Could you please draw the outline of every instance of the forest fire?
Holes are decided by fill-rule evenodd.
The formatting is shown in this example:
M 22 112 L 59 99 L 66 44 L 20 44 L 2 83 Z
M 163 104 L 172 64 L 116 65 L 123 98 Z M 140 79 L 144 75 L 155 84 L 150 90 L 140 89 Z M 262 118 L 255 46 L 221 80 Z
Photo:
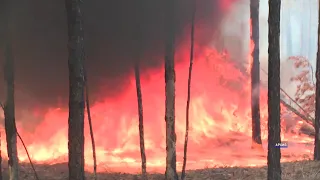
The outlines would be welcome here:
M 229 56 L 227 52 L 221 53 L 210 47 L 197 46 L 192 79 L 190 115 L 190 124 L 187 169 L 198 169 L 206 167 L 229 166 L 254 166 L 265 165 L 267 161 L 267 91 L 261 86 L 261 104 L 260 108 L 263 150 L 252 150 L 251 125 L 250 79 L 249 73 L 250 63 L 243 63 L 244 71 L 239 68 Z M 96 147 L 98 171 L 140 172 L 140 154 L 138 128 L 138 114 L 135 81 L 133 73 L 128 78 L 131 83 L 120 96 L 105 98 L 91 105 L 92 116 Z M 163 172 L 165 167 L 165 122 L 164 117 L 165 99 L 164 68 L 150 70 L 141 72 L 142 93 L 144 113 L 145 146 L 146 150 L 148 172 L 159 171 Z M 58 106 L 46 110 L 44 118 L 32 131 L 26 129 L 17 121 L 18 130 L 23 139 L 34 162 L 48 164 L 66 162 L 68 153 L 67 121 L 68 117 L 68 110 Z M 178 170 L 180 170 L 183 153 L 185 126 L 188 69 L 189 63 L 189 48 L 177 51 L 176 76 L 176 121 Z M 285 133 L 285 121 L 282 125 L 282 140 L 288 141 L 288 148 L 282 150 L 282 161 L 288 161 L 299 160 L 312 157 L 313 138 L 298 133 L 298 131 Z M 85 124 L 85 158 L 87 171 L 91 169 L 93 161 L 87 118 Z M 22 144 L 18 140 L 18 152 L 20 161 L 29 162 Z M 3 129 L 1 135 L 1 146 L 2 156 L 6 155 L 6 149 Z M 230 0 L 222 4 L 225 8 L 229 6 Z M 301 121 L 294 126 L 299 129 Z M 247 59 L 252 62 L 251 56 Z
M 228 57 L 228 54 L 221 54 L 212 49 L 208 48 L 202 50 L 197 56 L 195 61 L 193 75 L 191 108 L 188 159 L 187 168 L 191 169 L 218 166 L 254 166 L 266 164 L 267 115 L 266 90 L 262 89 L 261 98 L 262 139 L 265 151 L 255 151 L 251 149 L 250 80 L 244 73 L 239 71 Z M 92 112 L 93 126 L 96 143 L 98 170 L 137 172 L 140 167 L 140 163 L 136 93 L 134 76 L 130 76 L 131 84 L 121 96 L 114 98 L 109 98 L 92 105 Z M 164 74 L 162 69 L 142 73 L 142 83 L 145 123 L 145 139 L 148 171 L 163 171 L 165 164 L 165 132 L 164 109 Z M 57 163 L 67 161 L 67 126 L 68 110 L 57 107 L 48 110 L 43 121 L 35 129 L 32 133 L 23 131 L 17 124 L 20 133 L 24 139 L 32 159 L 38 163 Z M 185 109 L 187 92 L 188 56 L 187 50 L 186 53 L 178 54 L 176 58 L 185 60 L 176 64 L 177 79 L 176 84 L 176 107 L 177 157 L 179 170 L 182 158 L 185 123 Z M 282 161 L 297 160 L 311 156 L 312 145 L 307 148 L 303 143 L 312 144 L 313 139 L 303 135 L 281 133 L 283 139 L 289 142 L 289 147 L 282 150 Z M 86 122 L 85 136 L 86 134 L 85 155 L 88 171 L 93 163 L 88 127 Z M 18 143 L 20 161 L 28 160 L 22 145 Z M 6 153 L 6 147 L 2 146 L 2 151 Z M 5 144 L 4 137 L 1 144 Z

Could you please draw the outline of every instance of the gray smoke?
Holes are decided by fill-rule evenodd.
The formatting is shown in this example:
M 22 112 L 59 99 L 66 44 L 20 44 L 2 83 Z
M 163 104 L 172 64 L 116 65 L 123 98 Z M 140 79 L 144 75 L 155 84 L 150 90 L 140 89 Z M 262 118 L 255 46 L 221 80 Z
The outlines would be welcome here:
M 164 52 L 164 1 L 156 0 L 126 1 L 128 0 L 106 1 L 85 1 L 84 9 L 85 25 L 85 36 L 86 64 L 92 100 L 97 100 L 102 93 L 107 96 L 115 96 L 126 87 L 126 78 L 132 69 L 132 64 L 140 47 L 143 47 L 143 58 L 141 64 L 142 68 L 156 68 L 160 66 Z M 16 67 L 16 95 L 17 105 L 25 107 L 39 106 L 43 107 L 56 104 L 59 99 L 62 104 L 67 104 L 68 90 L 67 51 L 66 45 L 67 38 L 66 14 L 63 0 L 30 0 L 15 2 L 12 12 L 13 16 L 9 19 L 13 22 L 13 44 Z M 221 8 L 221 0 L 202 0 L 197 2 L 197 29 L 196 40 L 198 44 L 206 45 L 212 41 L 209 37 L 217 29 L 224 14 Z M 177 47 L 186 36 L 184 32 L 189 27 L 192 4 L 192 0 L 177 0 Z M 3 78 L 0 79 L 0 99 L 4 97 Z M 0 72 L 2 77 L 3 57 L 1 54 L 0 59 Z M 137 35 L 141 28 L 143 32 L 140 41 Z M 231 2 L 236 0 L 223 0 Z

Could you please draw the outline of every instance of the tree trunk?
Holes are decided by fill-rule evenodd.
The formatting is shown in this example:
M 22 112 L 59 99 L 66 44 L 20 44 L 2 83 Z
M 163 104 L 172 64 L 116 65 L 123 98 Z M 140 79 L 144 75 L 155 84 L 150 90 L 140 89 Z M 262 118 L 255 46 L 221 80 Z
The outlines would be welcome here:
M 7 42 L 6 41 L 5 52 L 5 64 L 4 68 L 5 75 L 4 75 L 7 86 L 7 98 L 6 100 L 4 113 L 5 119 L 5 124 L 6 138 L 7 144 L 8 158 L 9 172 L 10 180 L 17 180 L 18 178 L 18 164 L 17 143 L 16 127 L 15 118 L 15 112 L 14 91 L 14 62 L 12 52 L 11 43 Z
M 85 180 L 84 167 L 85 164 L 84 159 L 84 108 L 85 104 L 84 97 L 85 82 L 84 69 L 84 35 L 83 26 L 82 7 L 81 9 L 82 1 L 80 0 L 65 0 L 65 4 L 67 13 L 68 31 L 68 51 L 69 55 L 68 59 L 69 79 L 69 107 L 68 130 L 68 140 L 69 160 L 68 164 L 69 170 L 69 180 Z
M 143 180 L 145 180 L 147 179 L 146 162 L 145 145 L 144 140 L 144 129 L 143 110 L 142 96 L 141 87 L 140 76 L 139 63 L 139 59 L 137 59 L 135 65 L 134 69 L 136 82 L 137 97 L 138 107 L 139 125 L 139 130 L 140 146 L 141 162 L 142 174 Z
M 10 20 L 11 8 L 10 1 L 6 1 L 5 12 L 6 10 L 5 17 L 5 27 L 6 29 L 5 33 L 6 35 L 5 39 L 4 52 L 5 56 L 4 75 L 4 79 L 6 83 L 7 87 L 7 94 L 6 101 L 4 105 L 5 127 L 7 146 L 8 157 L 9 175 L 10 180 L 19 180 L 18 169 L 18 164 L 17 141 L 16 126 L 15 117 L 15 113 L 14 90 L 14 59 L 12 51 L 11 36 L 10 24 L 11 24 Z
M 2 152 L 1 147 L 2 149 L 1 138 L 2 140 L 1 131 L 0 133 L 0 180 L 3 180 L 2 166 Z
M 190 57 L 190 61 L 188 79 L 188 85 L 187 90 L 188 88 L 187 95 L 186 114 L 186 129 L 185 133 L 184 152 L 183 164 L 182 169 L 181 180 L 185 180 L 185 176 L 187 157 L 188 138 L 189 128 L 189 112 L 191 96 L 191 86 L 192 70 L 193 66 L 194 50 L 194 36 L 195 24 L 196 6 L 196 0 L 193 0 L 193 10 L 192 14 L 191 31 L 191 38 Z
M 253 60 L 251 70 L 251 101 L 252 121 L 252 145 L 253 149 L 257 145 L 261 147 L 262 142 L 261 139 L 260 115 L 260 72 L 259 51 L 259 0 L 250 0 L 250 15 L 252 27 L 252 37 L 254 44 L 254 48 L 252 54 Z
M 86 107 L 88 120 L 90 132 L 91 142 L 92 146 L 93 158 L 93 166 L 94 180 L 97 180 L 97 168 L 96 157 L 95 142 L 93 130 L 91 114 L 90 105 L 89 94 L 87 77 L 87 73 L 85 71 L 85 95 Z
M 281 128 L 280 127 L 280 39 L 280 14 L 281 0 L 269 0 L 269 17 L 268 22 L 269 26 L 268 43 L 269 41 L 268 55 L 269 53 L 268 60 L 268 158 L 267 156 L 268 164 L 268 180 L 281 180 L 281 167 L 280 165 L 281 153 L 279 148 L 275 147 L 275 144 L 281 142 L 280 135 Z
M 138 40 L 131 41 L 132 50 L 137 49 L 133 47 L 138 47 L 138 50 L 136 50 L 132 52 L 134 61 L 133 68 L 135 76 L 136 87 L 137 99 L 138 110 L 139 124 L 139 139 L 140 144 L 141 166 L 142 180 L 147 180 L 148 179 L 147 175 L 146 156 L 145 150 L 144 133 L 144 122 L 143 107 L 142 92 L 140 76 L 140 64 L 141 60 L 144 56 L 144 49 L 146 44 L 143 38 L 145 28 L 145 24 L 144 17 L 146 10 L 144 6 L 147 1 L 148 0 L 138 0 L 137 2 L 136 0 L 135 17 L 137 19 L 138 25 L 135 25 L 137 28 L 132 31 L 134 37 L 135 35 L 137 39 Z
M 315 95 L 316 93 L 316 98 L 315 109 L 316 107 L 315 114 L 315 140 L 314 155 L 314 159 L 319 161 L 320 159 L 320 25 L 318 28 L 318 49 L 317 53 L 316 72 L 316 88 Z M 318 20 L 320 24 L 320 16 L 319 16 Z M 319 10 L 319 15 L 320 15 L 320 11 Z M 320 6 L 320 2 L 319 0 L 319 4 Z
M 166 0 L 165 15 L 165 22 L 166 26 L 165 28 L 166 32 L 165 51 L 165 111 L 166 133 L 166 169 L 165 176 L 166 180 L 178 180 L 178 177 L 176 169 L 176 144 L 175 121 L 175 70 L 174 66 L 175 44 L 175 13 L 176 9 L 175 8 L 176 0 Z

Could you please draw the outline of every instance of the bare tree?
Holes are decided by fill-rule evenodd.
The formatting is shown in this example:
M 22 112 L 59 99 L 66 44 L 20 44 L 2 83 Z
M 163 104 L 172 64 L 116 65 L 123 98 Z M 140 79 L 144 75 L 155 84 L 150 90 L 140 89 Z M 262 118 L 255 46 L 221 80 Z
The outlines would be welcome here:
M 1 148 L 2 146 L 1 141 L 2 137 L 1 139 L 1 132 L 0 135 L 0 180 L 3 180 L 2 169 L 2 152 Z
M 281 0 L 269 0 L 269 17 L 268 22 L 269 26 L 268 43 L 269 41 L 268 56 L 268 159 L 268 180 L 281 180 L 281 167 L 280 165 L 281 153 L 279 148 L 275 147 L 276 143 L 280 143 L 281 141 L 280 133 L 281 129 L 280 124 L 280 39 L 280 14 Z
M 68 33 L 68 51 L 69 55 L 68 59 L 69 79 L 69 107 L 68 130 L 68 140 L 69 160 L 68 164 L 69 170 L 69 180 L 85 180 L 84 165 L 84 110 L 85 103 L 84 94 L 85 84 L 84 61 L 85 56 L 84 51 L 84 38 L 82 8 L 82 0 L 65 0 L 65 5 L 67 13 Z
M 318 49 L 317 54 L 316 73 L 316 88 L 315 92 L 316 96 L 315 105 L 315 139 L 314 156 L 314 160 L 320 160 L 320 38 L 320 25 L 318 28 Z M 318 20 L 320 24 L 320 16 L 319 16 Z M 319 15 L 320 15 L 320 11 L 319 10 Z M 320 6 L 320 2 L 319 0 L 319 4 Z
M 136 85 L 137 95 L 138 107 L 139 125 L 139 129 L 140 147 L 141 161 L 142 175 L 144 180 L 148 179 L 147 178 L 146 163 L 145 145 L 144 140 L 144 136 L 143 111 L 142 95 L 141 88 L 140 76 L 139 63 L 139 59 L 137 59 L 135 63 L 134 71 L 135 73 Z
M 184 151 L 183 165 L 182 168 L 181 180 L 185 180 L 185 176 L 187 157 L 188 138 L 189 128 L 189 110 L 191 98 L 191 83 L 192 73 L 194 54 L 194 38 L 195 24 L 196 6 L 196 2 L 197 1 L 193 0 L 193 8 L 191 24 L 191 32 L 190 37 L 191 41 L 190 48 L 190 62 L 189 66 L 188 83 L 187 99 L 186 110 L 186 130 L 185 134 Z
M 3 29 L 5 25 L 6 27 L 5 22 L 6 17 L 5 12 L 6 6 L 6 1 L 4 0 L 2 1 L 0 1 L 0 47 L 1 49 L 4 45 L 3 41 L 5 36 L 4 30 Z M 1 145 L 1 141 L 2 137 L 0 135 L 0 180 L 4 179 L 3 178 L 2 173 L 2 156 Z M 2 102 L 0 102 L 0 107 L 3 112 L 4 112 L 4 106 Z
M 133 67 L 135 78 L 137 98 L 138 111 L 139 125 L 139 137 L 140 146 L 141 166 L 142 180 L 147 180 L 148 179 L 147 175 L 146 154 L 145 150 L 144 133 L 144 123 L 143 104 L 142 93 L 140 73 L 140 63 L 143 57 L 144 50 L 145 46 L 145 42 L 143 36 L 145 28 L 144 16 L 145 14 L 145 7 L 144 7 L 147 0 L 137 0 L 135 5 L 136 5 L 134 9 L 135 11 L 134 15 L 137 20 L 138 24 L 131 24 L 132 27 L 136 27 L 132 32 L 133 34 L 131 35 L 136 36 L 137 40 L 131 41 L 130 45 L 132 46 L 132 51 L 131 51 L 134 61 Z
M 4 19 L 6 19 L 5 16 L 5 12 L 6 6 L 5 8 L 6 1 L 4 0 L 2 1 L 0 1 L 0 47 L 1 49 L 4 45 L 3 41 L 5 36 L 4 30 L 3 29 L 5 25 L 5 23 Z M 4 179 L 3 178 L 2 173 L 2 156 L 1 145 L 1 141 L 2 137 L 0 135 L 0 180 Z M 4 106 L 2 102 L 0 102 L 0 107 L 3 112 L 4 112 Z
M 254 44 L 254 49 L 252 53 L 253 60 L 251 70 L 251 102 L 252 122 L 252 147 L 255 147 L 257 145 L 261 147 L 262 142 L 261 139 L 260 115 L 260 72 L 259 51 L 259 0 L 250 0 L 250 14 L 252 29 L 252 37 Z
M 7 98 L 4 107 L 5 124 L 6 138 L 7 144 L 8 158 L 9 172 L 10 180 L 15 180 L 19 179 L 18 172 L 18 164 L 17 141 L 16 127 L 15 118 L 15 113 L 14 90 L 14 66 L 11 43 L 10 42 L 6 42 L 5 53 L 5 58 L 4 75 L 7 86 Z
M 7 146 L 8 157 L 9 173 L 9 180 L 19 180 L 18 169 L 18 164 L 17 141 L 16 127 L 15 116 L 15 111 L 14 88 L 14 59 L 12 51 L 11 36 L 11 26 L 12 22 L 10 22 L 10 15 L 12 10 L 11 7 L 11 2 L 7 0 L 5 3 L 5 37 L 4 52 L 5 58 L 4 71 L 3 69 L 4 75 L 4 79 L 6 83 L 7 90 L 7 94 L 6 99 L 4 106 L 5 126 Z
M 94 177 L 94 180 L 97 180 L 97 168 L 96 157 L 95 142 L 93 130 L 92 123 L 92 121 L 90 107 L 89 92 L 87 76 L 87 74 L 85 71 L 85 97 L 86 103 L 87 115 L 89 124 L 90 132 L 91 141 L 92 145 L 93 159 Z
M 176 169 L 176 144 L 175 121 L 175 79 L 176 81 L 175 74 L 174 60 L 175 50 L 175 10 L 176 0 L 166 0 L 165 13 L 165 26 L 166 24 L 165 30 L 166 34 L 165 45 L 165 99 L 166 97 L 165 104 L 165 111 L 166 133 L 166 165 L 165 180 L 178 180 L 178 177 Z

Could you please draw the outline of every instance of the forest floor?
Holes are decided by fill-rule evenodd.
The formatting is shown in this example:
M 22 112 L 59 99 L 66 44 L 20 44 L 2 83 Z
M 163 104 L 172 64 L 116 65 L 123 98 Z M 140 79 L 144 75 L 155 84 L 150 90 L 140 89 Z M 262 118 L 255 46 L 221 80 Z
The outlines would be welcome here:
M 234 167 L 232 168 L 209 168 L 194 170 L 187 171 L 186 179 L 189 180 L 263 180 L 267 179 L 267 167 L 252 168 Z M 296 162 L 282 163 L 282 180 L 311 180 L 320 179 L 320 162 L 308 161 L 300 161 Z M 68 174 L 67 163 L 62 164 L 48 165 L 35 165 L 36 170 L 39 176 L 40 180 L 68 180 Z M 139 175 L 119 173 L 98 173 L 98 180 L 139 180 L 141 179 Z M 28 180 L 36 180 L 30 164 L 22 164 L 20 175 L 21 179 Z M 164 180 L 164 175 L 160 174 L 149 174 L 148 177 L 149 180 Z M 7 167 L 5 166 L 6 162 L 3 162 L 4 165 L 3 170 L 3 174 L 4 180 L 8 179 L 7 171 L 8 171 Z M 87 180 L 93 180 L 93 176 L 91 173 L 87 173 Z

